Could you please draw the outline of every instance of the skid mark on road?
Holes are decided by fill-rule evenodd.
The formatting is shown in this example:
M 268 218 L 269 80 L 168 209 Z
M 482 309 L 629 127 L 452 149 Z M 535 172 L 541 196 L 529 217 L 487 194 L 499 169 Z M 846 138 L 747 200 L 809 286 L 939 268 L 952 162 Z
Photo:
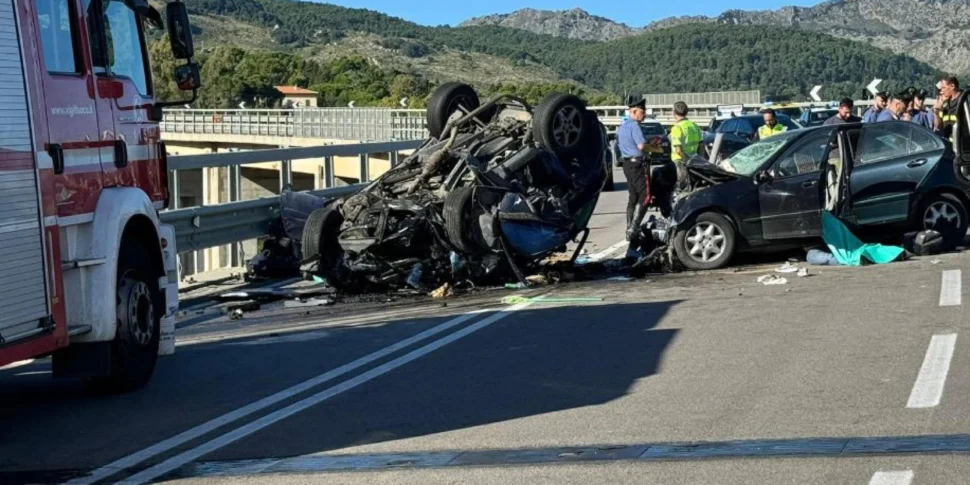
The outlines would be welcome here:
M 940 404 L 957 339 L 957 333 L 933 335 L 928 348 L 921 368 L 907 404 L 907 408 L 931 408 Z
M 911 470 L 906 470 L 904 471 L 880 471 L 874 474 L 872 478 L 869 482 L 869 485 L 907 485 L 911 484 L 915 473 Z
M 949 270 L 943 272 L 942 276 L 941 287 L 939 302 L 939 306 L 943 307 L 950 306 L 960 306 L 962 302 L 962 275 L 961 270 Z

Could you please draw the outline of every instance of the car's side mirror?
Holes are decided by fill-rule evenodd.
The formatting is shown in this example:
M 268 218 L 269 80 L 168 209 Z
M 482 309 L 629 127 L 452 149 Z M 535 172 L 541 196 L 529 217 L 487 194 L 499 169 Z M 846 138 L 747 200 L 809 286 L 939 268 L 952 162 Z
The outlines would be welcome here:
M 166 5 L 167 26 L 173 55 L 176 59 L 191 59 L 194 55 L 194 48 L 188 14 L 184 3 L 180 2 L 173 2 Z
M 755 180 L 756 184 L 762 184 L 769 183 L 774 179 L 768 170 L 764 170 L 756 173 Z
M 175 67 L 173 74 L 175 82 L 178 88 L 183 91 L 192 91 L 201 88 L 201 78 L 199 66 L 195 62 Z

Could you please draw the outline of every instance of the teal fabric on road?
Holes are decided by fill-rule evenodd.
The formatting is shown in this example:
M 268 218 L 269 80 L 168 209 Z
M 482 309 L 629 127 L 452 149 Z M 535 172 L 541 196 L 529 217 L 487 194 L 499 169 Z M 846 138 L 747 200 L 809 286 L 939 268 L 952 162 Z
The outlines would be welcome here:
M 822 238 L 840 264 L 852 266 L 858 266 L 869 263 L 880 264 L 890 263 L 897 260 L 904 251 L 903 247 L 889 246 L 878 244 L 864 243 L 854 236 L 848 228 L 837 218 L 829 212 L 822 211 Z

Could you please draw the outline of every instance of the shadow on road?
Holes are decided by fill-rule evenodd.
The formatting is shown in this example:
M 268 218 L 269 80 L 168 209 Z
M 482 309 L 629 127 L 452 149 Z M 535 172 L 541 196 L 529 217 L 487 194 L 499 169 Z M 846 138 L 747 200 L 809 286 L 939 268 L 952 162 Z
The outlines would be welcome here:
M 514 314 L 482 330 L 311 409 L 294 416 L 208 457 L 206 461 L 300 455 L 341 449 L 352 446 L 412 438 L 606 403 L 625 396 L 635 382 L 660 372 L 662 356 L 679 331 L 672 329 L 654 329 L 676 302 L 657 303 L 547 308 L 534 307 Z

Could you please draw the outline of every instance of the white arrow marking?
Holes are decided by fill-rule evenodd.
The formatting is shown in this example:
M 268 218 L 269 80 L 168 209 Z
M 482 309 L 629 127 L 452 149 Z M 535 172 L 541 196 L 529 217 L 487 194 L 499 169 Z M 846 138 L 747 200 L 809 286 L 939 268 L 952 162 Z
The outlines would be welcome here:
M 818 94 L 822 86 L 818 85 L 811 90 L 810 94 L 811 96 L 816 102 L 821 101 L 821 99 Z
M 882 81 L 881 79 L 875 78 L 867 87 L 867 89 L 874 95 L 878 93 L 877 87 Z
M 241 101 L 238 106 L 241 108 L 239 109 L 246 109 L 245 102 L 246 101 Z
M 353 108 L 354 108 L 354 102 L 353 100 L 348 103 L 348 107 Z
M 403 97 L 400 101 L 400 105 L 404 108 L 408 107 L 407 106 L 407 97 Z

